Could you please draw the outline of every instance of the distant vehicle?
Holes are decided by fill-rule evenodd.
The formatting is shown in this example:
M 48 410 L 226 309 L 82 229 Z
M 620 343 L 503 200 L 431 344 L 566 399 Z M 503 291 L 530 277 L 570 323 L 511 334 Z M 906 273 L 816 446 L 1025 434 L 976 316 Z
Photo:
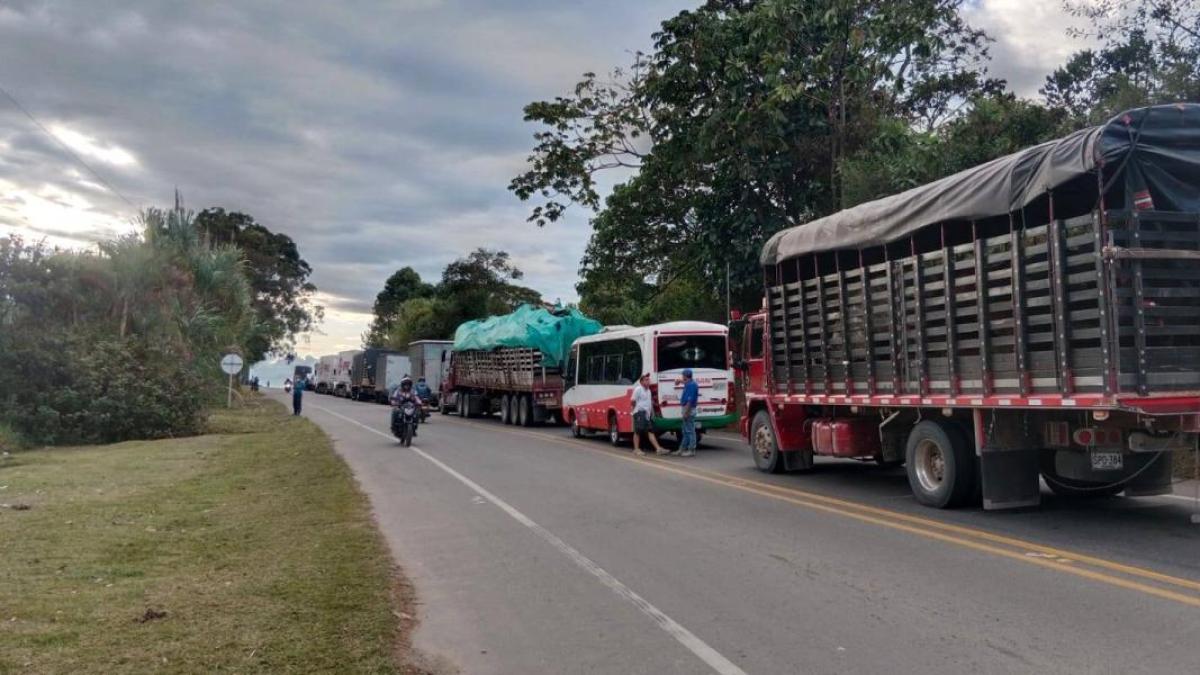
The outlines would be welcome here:
M 361 401 L 370 401 L 386 403 L 391 391 L 409 371 L 410 365 L 408 356 L 397 351 L 379 348 L 369 348 L 354 356 L 352 363 L 352 379 L 350 393 L 351 398 Z
M 616 445 L 633 432 L 633 420 L 629 402 L 633 388 L 641 374 L 649 373 L 654 404 L 652 423 L 655 432 L 681 431 L 682 411 L 679 400 L 683 385 L 682 371 L 690 368 L 701 393 L 697 413 L 697 434 L 703 434 L 705 429 L 724 427 L 737 421 L 733 375 L 728 359 L 728 327 L 713 323 L 680 321 L 635 328 L 627 328 L 579 338 L 574 342 L 565 372 L 566 388 L 563 398 L 566 420 L 576 438 L 596 430 L 606 433 L 611 443 Z
M 354 357 L 361 353 L 363 350 L 346 350 L 338 353 L 337 358 L 337 364 L 333 370 L 332 381 L 332 388 L 331 393 L 340 397 L 350 397 L 351 393 L 352 379 L 352 369 Z
M 311 375 L 314 369 L 310 366 L 304 365 L 295 365 L 292 378 L 292 382 L 299 382 L 303 377 L 306 384 L 305 389 L 310 390 L 314 389 L 315 385 L 312 380 Z
M 335 354 L 333 355 L 320 356 L 314 372 L 315 381 L 316 379 L 315 392 L 323 394 L 328 394 L 333 392 L 334 384 L 334 373 L 337 368 L 339 356 Z
M 561 417 L 563 384 L 562 369 L 572 342 L 576 337 L 598 333 L 602 326 L 575 310 L 550 310 L 524 305 L 511 314 L 465 323 L 458 327 L 450 356 L 447 374 L 441 385 L 438 409 L 444 414 L 454 411 L 463 417 L 489 416 L 497 412 L 503 423 L 530 426 Z
M 778 233 L 767 242 L 761 254 L 765 287 L 763 309 L 736 323 L 741 343 L 737 366 L 747 402 L 741 425 L 758 469 L 769 472 L 811 469 L 816 455 L 906 466 L 909 487 L 919 503 L 940 509 L 979 502 L 988 510 L 1029 506 L 1041 502 L 1040 478 L 1059 496 L 1155 495 L 1171 492 L 1172 453 L 1195 449 L 1200 428 L 1200 198 L 1200 104 L 1173 104 L 1128 111 L 1101 125 L 1009 155 L 897 195 L 857 206 Z
M 422 340 L 413 342 L 408 345 L 408 353 L 411 363 L 410 374 L 414 382 L 423 377 L 434 396 L 432 404 L 437 406 L 437 397 L 449 363 L 449 353 L 454 342 L 447 340 Z

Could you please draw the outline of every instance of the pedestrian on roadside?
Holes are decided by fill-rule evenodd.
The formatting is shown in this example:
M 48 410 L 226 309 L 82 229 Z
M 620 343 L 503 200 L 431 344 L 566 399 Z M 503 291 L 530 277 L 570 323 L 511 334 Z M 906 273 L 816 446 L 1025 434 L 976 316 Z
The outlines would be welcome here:
M 293 406 L 293 413 L 295 417 L 301 415 L 302 397 L 306 384 L 305 378 L 301 375 L 293 384 L 292 392 Z
M 680 444 L 678 453 L 680 457 L 693 457 L 697 448 L 696 421 L 697 410 L 699 401 L 699 388 L 693 377 L 691 369 L 685 368 L 682 373 L 684 383 L 680 399 L 680 403 L 682 411 L 682 420 Z
M 641 449 L 640 439 L 643 433 L 647 435 L 657 454 L 664 455 L 668 453 L 660 445 L 653 431 L 652 420 L 653 403 L 650 388 L 650 375 L 646 373 L 641 375 L 638 384 L 634 387 L 630 401 L 633 414 L 633 436 L 634 454 L 640 456 L 645 454 Z

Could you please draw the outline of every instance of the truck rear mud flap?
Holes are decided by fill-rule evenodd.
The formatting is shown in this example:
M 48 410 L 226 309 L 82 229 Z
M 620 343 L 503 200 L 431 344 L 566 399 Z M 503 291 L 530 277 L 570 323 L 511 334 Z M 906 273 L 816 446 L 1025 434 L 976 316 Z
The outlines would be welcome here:
M 1009 449 L 985 447 L 981 449 L 979 460 L 980 478 L 982 490 L 983 506 L 985 510 L 1000 510 L 1040 505 L 1041 499 L 1039 460 L 1039 449 Z

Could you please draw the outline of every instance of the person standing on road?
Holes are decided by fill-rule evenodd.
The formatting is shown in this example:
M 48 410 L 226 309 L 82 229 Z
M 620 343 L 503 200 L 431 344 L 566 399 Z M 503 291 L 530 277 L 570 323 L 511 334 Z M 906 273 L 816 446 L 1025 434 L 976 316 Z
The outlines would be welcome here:
M 301 413 L 302 401 L 302 395 L 306 385 L 306 379 L 301 375 L 293 384 L 292 390 L 293 410 L 294 416 L 299 416 Z
M 682 421 L 679 457 L 694 457 L 697 446 L 697 438 L 695 426 L 697 410 L 699 399 L 699 388 L 693 377 L 692 369 L 683 369 L 682 374 L 684 382 L 683 388 L 680 398 L 680 403 L 682 411 Z
M 649 386 L 651 377 L 647 373 L 640 376 L 638 384 L 634 387 L 631 398 L 631 407 L 633 414 L 633 436 L 634 454 L 640 456 L 645 454 L 640 447 L 640 439 L 642 434 L 646 434 L 658 455 L 668 454 L 660 445 L 653 431 L 652 422 L 653 401 Z

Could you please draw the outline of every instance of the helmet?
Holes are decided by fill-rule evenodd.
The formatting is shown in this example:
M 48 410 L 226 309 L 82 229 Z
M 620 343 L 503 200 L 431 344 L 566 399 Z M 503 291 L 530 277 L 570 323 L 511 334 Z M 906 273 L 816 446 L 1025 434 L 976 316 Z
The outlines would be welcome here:
M 401 380 L 400 385 L 401 390 L 407 391 L 411 389 L 413 385 L 412 380 L 406 376 Z
M 692 370 L 689 368 L 685 368 L 682 372 L 682 376 L 689 378 L 693 376 Z

